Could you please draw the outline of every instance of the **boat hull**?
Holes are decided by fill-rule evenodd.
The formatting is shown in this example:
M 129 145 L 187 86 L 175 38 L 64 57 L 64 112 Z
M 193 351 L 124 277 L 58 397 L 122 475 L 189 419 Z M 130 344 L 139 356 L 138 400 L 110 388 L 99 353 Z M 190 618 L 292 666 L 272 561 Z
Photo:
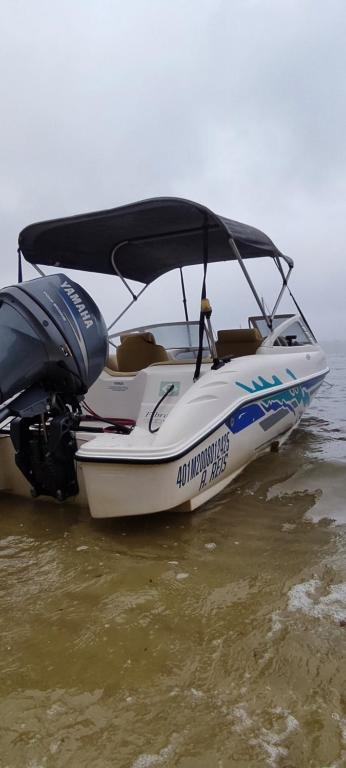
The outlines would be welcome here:
M 225 366 L 219 371 L 210 371 L 182 397 L 154 436 L 150 436 L 147 426 L 136 427 L 129 437 L 104 433 L 98 436 L 86 431 L 77 433 L 78 452 L 76 458 L 79 495 L 66 503 L 88 507 L 93 518 L 108 518 L 149 514 L 170 510 L 190 511 L 199 507 L 222 490 L 251 462 L 268 450 L 275 449 L 286 440 L 297 425 L 328 371 L 325 365 L 325 358 L 319 354 L 314 363 L 311 355 L 297 356 L 295 370 L 302 369 L 300 378 L 287 367 L 288 360 L 277 357 L 275 369 L 280 375 L 269 375 L 273 370 L 273 359 L 272 355 L 256 356 L 256 375 L 253 379 L 254 358 L 243 358 Z M 30 496 L 30 487 L 15 465 L 13 448 L 9 436 L 2 434 L 0 441 L 0 489 L 24 496 Z M 216 422 L 206 418 L 208 407 L 210 414 L 211 408 L 219 409 L 220 417 Z M 179 444 L 173 436 L 185 429 L 185 438 Z M 191 423 L 204 427 L 193 435 Z M 160 381 L 159 368 L 152 370 Z
M 302 383 L 295 383 L 261 396 L 253 396 L 234 408 L 217 428 L 181 455 L 158 460 L 143 457 L 132 460 L 124 457 L 80 456 L 89 508 L 92 516 L 96 518 L 105 518 L 147 514 L 176 509 L 187 511 L 197 508 L 218 493 L 251 462 L 268 450 L 277 449 L 289 436 L 300 420 L 313 395 L 322 383 L 325 374 L 319 374 Z

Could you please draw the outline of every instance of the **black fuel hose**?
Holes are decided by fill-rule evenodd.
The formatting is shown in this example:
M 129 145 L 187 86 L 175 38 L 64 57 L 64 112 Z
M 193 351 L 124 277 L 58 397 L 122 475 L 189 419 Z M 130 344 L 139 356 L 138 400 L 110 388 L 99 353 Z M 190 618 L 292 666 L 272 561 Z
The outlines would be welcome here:
M 152 422 L 156 412 L 159 407 L 163 401 L 170 393 L 174 388 L 174 384 L 171 384 L 168 388 L 164 394 L 160 399 L 154 408 L 151 414 L 149 422 L 149 426 L 148 427 L 151 434 L 156 433 L 161 428 L 159 427 L 152 429 Z

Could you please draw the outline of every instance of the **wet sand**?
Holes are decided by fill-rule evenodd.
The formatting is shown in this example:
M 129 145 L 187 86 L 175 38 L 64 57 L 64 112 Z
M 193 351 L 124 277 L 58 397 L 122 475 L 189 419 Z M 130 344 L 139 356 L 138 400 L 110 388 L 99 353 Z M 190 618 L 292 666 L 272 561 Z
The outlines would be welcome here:
M 0 504 L 0 768 L 150 768 L 154 766 L 172 768 L 340 768 L 346 765 L 346 358 L 330 357 L 332 387 L 324 386 L 303 421 L 279 454 L 269 454 L 255 462 L 225 492 L 192 515 L 167 515 L 103 522 L 92 521 L 88 513 L 48 504 L 2 497 Z

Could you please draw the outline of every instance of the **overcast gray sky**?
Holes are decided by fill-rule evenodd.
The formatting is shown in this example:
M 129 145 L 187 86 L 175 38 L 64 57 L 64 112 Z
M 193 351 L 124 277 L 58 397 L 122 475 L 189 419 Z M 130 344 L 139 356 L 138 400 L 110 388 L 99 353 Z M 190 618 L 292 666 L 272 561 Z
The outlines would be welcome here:
M 16 282 L 16 243 L 19 230 L 33 221 L 110 207 L 151 196 L 175 195 L 196 200 L 229 217 L 258 226 L 271 236 L 280 249 L 296 259 L 292 285 L 314 329 L 323 338 L 346 338 L 345 196 L 346 190 L 346 0 L 126 0 L 1 0 L 0 92 L 1 96 L 0 144 L 1 162 L 0 199 L 2 285 Z M 210 268 L 209 295 L 216 309 L 215 325 L 234 328 L 256 309 L 235 264 Z M 148 290 L 147 298 L 130 316 L 126 326 L 152 320 L 182 319 L 181 305 L 172 297 L 178 279 L 171 274 Z M 82 276 L 82 280 L 102 306 L 109 321 L 128 298 L 118 280 Z M 189 274 L 191 315 L 197 316 L 200 274 Z M 261 291 L 272 297 L 274 286 L 267 268 L 260 274 L 256 264 Z M 26 266 L 25 277 L 34 276 L 31 268 Z

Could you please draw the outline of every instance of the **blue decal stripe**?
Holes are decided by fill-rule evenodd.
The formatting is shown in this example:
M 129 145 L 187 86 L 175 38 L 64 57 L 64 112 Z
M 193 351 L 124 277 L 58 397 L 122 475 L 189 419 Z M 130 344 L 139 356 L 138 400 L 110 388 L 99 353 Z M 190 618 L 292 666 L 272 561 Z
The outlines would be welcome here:
M 265 396 L 255 402 L 246 403 L 238 408 L 227 418 L 225 422 L 232 433 L 236 434 L 242 431 L 252 424 L 258 421 L 263 429 L 267 429 L 290 413 L 296 415 L 300 406 L 305 407 L 309 405 L 313 391 L 319 387 L 326 374 L 320 374 L 305 382 L 300 383 L 296 380 L 296 385 L 290 385 L 278 392 Z M 267 387 L 267 381 L 264 387 L 262 377 L 257 377 L 262 380 L 261 392 Z

